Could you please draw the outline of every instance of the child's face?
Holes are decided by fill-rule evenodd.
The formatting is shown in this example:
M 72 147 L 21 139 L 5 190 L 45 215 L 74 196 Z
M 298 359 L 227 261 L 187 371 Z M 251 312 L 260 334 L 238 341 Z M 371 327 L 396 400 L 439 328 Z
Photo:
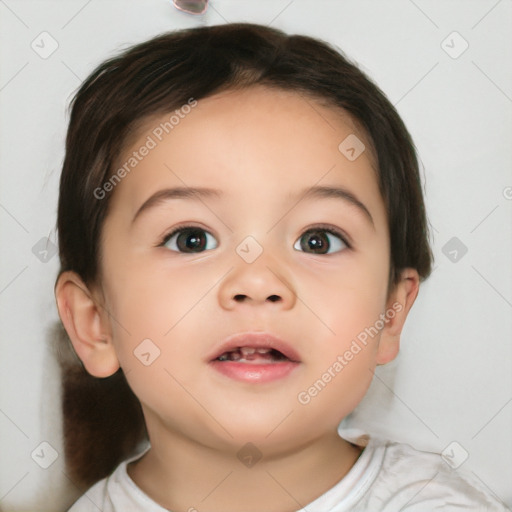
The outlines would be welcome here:
M 336 428 L 340 420 L 360 402 L 371 381 L 375 365 L 386 360 L 394 349 L 378 334 L 367 335 L 366 344 L 353 342 L 366 328 L 379 327 L 394 298 L 386 300 L 390 254 L 387 218 L 368 150 L 351 162 L 337 147 L 355 129 L 348 118 L 294 93 L 255 88 L 238 92 L 230 91 L 202 100 L 160 141 L 154 131 L 170 114 L 147 123 L 138 140 L 119 158 L 119 168 L 137 151 L 141 160 L 116 187 L 103 233 L 102 287 L 116 356 L 143 407 L 150 436 L 163 425 L 178 435 L 218 447 L 220 442 L 237 448 L 250 441 L 261 447 L 274 446 L 284 450 L 296 442 L 306 442 Z M 211 362 L 225 339 L 235 333 L 267 332 L 284 340 L 295 351 L 299 363 L 276 363 L 261 380 L 255 362 L 264 362 L 269 355 L 248 363 Z M 199 187 L 218 190 L 218 195 L 161 200 L 135 215 L 148 198 L 160 190 L 176 188 Z M 315 186 L 344 189 L 357 198 L 368 211 L 337 195 L 301 197 Z M 201 230 L 172 237 L 165 245 L 159 245 L 166 234 L 183 223 Z M 308 235 L 306 231 L 319 225 L 346 233 L 351 249 L 335 235 L 319 230 Z M 140 148 L 152 146 L 148 136 L 157 144 L 142 158 Z

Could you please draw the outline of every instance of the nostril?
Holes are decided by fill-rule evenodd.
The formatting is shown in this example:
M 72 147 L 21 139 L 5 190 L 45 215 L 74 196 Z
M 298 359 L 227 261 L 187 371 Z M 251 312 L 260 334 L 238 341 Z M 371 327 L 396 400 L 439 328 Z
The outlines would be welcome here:
M 233 297 L 235 301 L 239 302 L 243 302 L 247 297 L 246 295 L 242 294 L 238 294 Z M 271 295 L 266 299 L 272 302 L 276 302 L 282 299 L 281 298 L 281 297 L 277 295 Z

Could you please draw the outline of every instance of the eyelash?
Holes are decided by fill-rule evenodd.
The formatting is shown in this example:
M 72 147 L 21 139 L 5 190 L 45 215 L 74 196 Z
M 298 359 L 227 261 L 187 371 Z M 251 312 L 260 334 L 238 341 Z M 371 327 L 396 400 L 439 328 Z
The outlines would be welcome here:
M 200 229 L 206 232 L 208 232 L 206 229 L 200 226 L 192 224 L 181 224 L 183 225 L 179 225 L 167 234 L 165 234 L 160 242 L 157 246 L 159 247 L 163 246 L 177 233 L 178 233 L 183 230 L 188 229 Z
M 347 247 L 347 249 L 351 249 L 352 245 L 348 241 L 348 237 L 340 230 L 329 225 L 323 224 L 318 224 L 307 228 L 302 232 L 301 236 L 310 231 L 314 231 L 316 230 L 325 232 L 333 235 L 339 238 Z
M 305 229 L 301 236 L 308 232 L 317 230 L 326 232 L 335 236 L 339 238 L 347 247 L 347 249 L 352 249 L 352 245 L 348 241 L 348 237 L 344 233 L 337 229 L 329 225 L 321 224 L 317 224 L 319 225 L 314 225 Z M 187 229 L 199 229 L 204 231 L 210 233 L 209 231 L 200 226 L 192 224 L 183 224 L 177 226 L 170 232 L 164 235 L 160 242 L 157 245 L 157 247 L 163 247 L 175 234 Z

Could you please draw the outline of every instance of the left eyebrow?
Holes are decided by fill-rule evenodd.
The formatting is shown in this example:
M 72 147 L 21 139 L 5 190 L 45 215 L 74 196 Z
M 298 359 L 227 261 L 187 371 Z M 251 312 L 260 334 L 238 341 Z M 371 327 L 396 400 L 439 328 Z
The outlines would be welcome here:
M 199 187 L 177 187 L 173 188 L 168 188 L 160 190 L 151 195 L 139 208 L 135 214 L 131 222 L 132 225 L 143 212 L 146 212 L 160 204 L 167 201 L 177 199 L 189 199 L 199 201 L 203 198 L 208 197 L 220 198 L 222 195 L 221 191 L 215 189 Z
M 302 191 L 299 195 L 302 198 L 299 200 L 306 200 L 331 198 L 340 199 L 357 209 L 355 210 L 364 214 L 365 218 L 369 221 L 375 231 L 375 225 L 372 217 L 368 209 L 363 202 L 358 199 L 355 194 L 345 188 L 328 186 L 314 186 Z

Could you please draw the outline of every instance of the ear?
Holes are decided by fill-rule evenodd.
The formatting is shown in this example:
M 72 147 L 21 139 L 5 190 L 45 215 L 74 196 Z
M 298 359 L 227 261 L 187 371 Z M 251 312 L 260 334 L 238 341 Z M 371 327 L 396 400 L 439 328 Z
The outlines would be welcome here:
M 71 271 L 66 271 L 59 275 L 55 288 L 55 294 L 59 315 L 77 354 L 90 374 L 96 377 L 108 377 L 117 371 L 120 366 L 113 346 L 110 325 L 107 312 L 76 273 Z
M 400 335 L 408 314 L 418 294 L 419 288 L 419 276 L 417 271 L 411 268 L 407 268 L 402 271 L 400 280 L 395 287 L 389 297 L 386 306 L 385 318 L 386 318 L 384 326 L 381 332 L 377 355 L 377 365 L 382 365 L 394 360 L 398 353 L 400 344 Z

